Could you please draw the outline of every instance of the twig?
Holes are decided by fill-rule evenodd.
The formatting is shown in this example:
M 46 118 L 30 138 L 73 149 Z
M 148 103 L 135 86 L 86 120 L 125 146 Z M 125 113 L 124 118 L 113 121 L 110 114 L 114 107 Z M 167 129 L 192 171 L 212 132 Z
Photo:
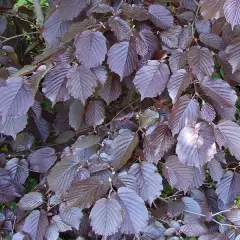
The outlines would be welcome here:
M 39 22 L 40 27 L 42 27 L 44 22 L 44 16 L 42 10 L 41 5 L 39 0 L 33 0 L 34 8 L 38 22 Z
M 3 44 L 13 39 L 21 37 L 26 37 L 27 35 L 31 35 L 40 34 L 40 32 L 29 32 L 31 33 L 26 33 L 17 35 L 7 38 L 0 43 Z
M 225 213 L 231 211 L 231 209 L 229 209 L 227 210 L 221 211 L 216 213 L 211 216 L 213 217 L 219 215 L 221 215 L 221 213 Z
M 219 222 L 217 220 L 213 219 L 214 222 L 221 226 L 226 226 L 235 228 L 239 228 L 238 227 L 233 225 Z

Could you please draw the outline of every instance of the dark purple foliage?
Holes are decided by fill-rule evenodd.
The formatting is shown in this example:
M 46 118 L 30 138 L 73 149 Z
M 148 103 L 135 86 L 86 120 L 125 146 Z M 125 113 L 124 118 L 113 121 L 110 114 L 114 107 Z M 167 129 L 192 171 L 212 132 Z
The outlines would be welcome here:
M 0 148 L 8 153 L 0 155 L 0 205 L 3 210 L 0 214 L 0 234 L 7 232 L 13 239 L 56 240 L 68 235 L 77 240 L 86 239 L 106 239 L 110 240 L 131 239 L 167 239 L 176 240 L 192 237 L 204 240 L 240 239 L 240 211 L 235 200 L 240 196 L 240 134 L 238 101 L 240 77 L 240 0 L 191 0 L 151 1 L 51 0 L 49 5 L 37 44 L 44 43 L 47 48 L 36 58 L 32 65 L 21 66 L 16 62 L 14 49 L 4 34 L 10 24 L 14 23 L 5 10 L 0 18 L 1 51 L 0 86 Z M 5 1 L 0 1 L 0 10 L 13 8 Z M 15 212 L 9 208 L 14 200 L 17 204 Z M 22 22 L 27 14 L 16 15 Z M 32 178 L 38 183 L 35 187 L 31 185 Z M 30 51 L 36 46 L 29 46 Z

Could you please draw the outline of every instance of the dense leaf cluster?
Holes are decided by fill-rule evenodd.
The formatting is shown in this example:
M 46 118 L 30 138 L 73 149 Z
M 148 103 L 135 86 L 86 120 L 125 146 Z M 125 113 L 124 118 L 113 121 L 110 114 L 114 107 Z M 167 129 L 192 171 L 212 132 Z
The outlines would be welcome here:
M 240 190 L 240 129 L 237 108 L 237 91 L 240 80 L 240 0 L 157 0 L 153 1 L 85 0 L 51 0 L 47 12 L 42 32 L 47 48 L 36 57 L 32 65 L 26 65 L 21 68 L 13 64 L 10 54 L 15 50 L 2 42 L 0 93 L 0 123 L 1 143 L 11 149 L 10 155 L 0 154 L 0 201 L 4 206 L 0 218 L 0 227 L 4 234 L 12 235 L 12 240 L 56 240 L 70 235 L 74 239 L 106 239 L 110 240 L 131 239 L 167 239 L 176 240 L 185 237 L 197 237 L 201 240 L 215 240 L 240 239 L 240 211 L 236 203 Z M 31 178 L 37 180 L 37 186 L 25 191 Z M 18 204 L 14 211 L 5 206 L 15 200 Z M 6 28 L 7 18 L 3 14 L 0 25 Z

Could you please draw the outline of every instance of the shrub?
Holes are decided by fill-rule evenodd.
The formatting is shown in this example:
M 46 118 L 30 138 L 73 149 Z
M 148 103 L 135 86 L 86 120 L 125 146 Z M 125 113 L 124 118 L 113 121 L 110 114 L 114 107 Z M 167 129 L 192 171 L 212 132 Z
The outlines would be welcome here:
M 21 11 L 31 11 L 33 4 L 27 10 L 21 5 L 15 14 L 9 17 L 10 3 L 5 2 L 1 24 L 2 35 L 7 25 L 17 26 L 13 19 L 28 21 L 33 32 L 27 33 L 25 29 L 17 36 L 2 36 L 2 61 L 0 88 L 0 125 L 2 152 L 0 164 L 0 199 L 2 206 L 0 221 L 4 237 L 13 235 L 13 239 L 52 240 L 69 237 L 80 239 L 180 239 L 184 237 L 204 239 L 239 239 L 240 211 L 237 206 L 240 184 L 239 164 L 240 156 L 240 128 L 238 124 L 237 95 L 240 79 L 240 0 L 225 0 L 125 1 L 51 0 L 45 14 L 45 20 L 39 36 L 39 19 L 27 17 Z M 27 44 L 36 43 L 37 49 L 29 46 L 25 51 L 36 57 L 32 63 L 16 61 L 16 49 L 6 43 L 24 36 Z M 41 53 L 44 39 L 47 48 Z M 38 18 L 41 11 L 35 7 Z

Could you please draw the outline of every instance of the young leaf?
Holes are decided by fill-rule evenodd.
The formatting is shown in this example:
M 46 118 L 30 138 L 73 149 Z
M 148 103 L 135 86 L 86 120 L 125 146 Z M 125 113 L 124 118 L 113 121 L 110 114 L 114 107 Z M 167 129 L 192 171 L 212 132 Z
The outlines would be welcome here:
M 214 121 L 215 117 L 216 117 L 216 113 L 214 109 L 210 104 L 206 103 L 205 102 L 202 106 L 201 111 L 201 116 L 203 120 L 210 122 Z
M 80 66 L 78 67 L 74 67 L 69 70 L 67 74 L 68 79 L 67 86 L 69 92 L 74 98 L 79 99 L 81 100 L 84 105 L 86 100 L 86 99 L 93 94 L 94 89 L 97 85 L 98 80 L 94 73 L 90 70 L 83 67 L 84 66 Z
M 88 105 L 86 109 L 85 115 L 86 121 L 87 123 L 95 128 L 99 125 L 103 123 L 105 118 L 106 113 L 105 112 L 105 108 L 102 101 L 96 100 L 95 101 L 91 101 Z
M 106 101 L 106 102 L 109 106 L 110 103 L 118 98 L 119 98 L 120 95 L 122 91 L 122 86 L 120 82 L 118 77 L 114 76 L 113 77 L 109 77 L 105 83 L 102 87 L 100 93 L 101 98 Z
M 163 189 L 162 180 L 162 178 L 157 169 L 152 163 L 143 162 L 140 164 L 136 163 L 131 166 L 128 173 L 136 177 L 139 191 L 139 195 L 143 198 L 143 200 L 148 202 L 151 205 L 156 198 L 160 196 Z
M 196 127 L 187 126 L 182 129 L 178 137 L 178 141 L 176 149 L 176 152 L 179 158 L 180 162 L 181 162 L 190 166 L 194 166 L 200 169 L 203 165 L 211 160 L 216 152 L 216 147 L 213 127 L 204 122 L 200 122 L 194 126 Z
M 163 63 L 161 63 L 155 60 L 151 60 L 137 72 L 133 82 L 136 87 L 141 94 L 141 99 L 143 99 L 146 97 L 155 97 L 163 92 L 167 85 L 167 83 L 169 79 L 170 73 L 169 69 L 167 65 Z
M 163 6 L 159 4 L 151 4 L 148 9 L 150 16 L 150 20 L 158 27 L 165 30 L 168 29 L 173 26 L 173 23 L 174 19 L 171 13 L 168 9 Z
M 47 178 L 48 183 L 51 190 L 52 189 L 54 191 L 64 192 L 65 191 L 69 188 L 74 178 L 74 176 L 77 170 L 79 161 L 76 157 L 76 156 L 71 155 L 65 157 L 53 167 L 51 171 Z
M 38 207 L 42 205 L 44 201 L 43 202 L 43 197 L 41 193 L 37 192 L 31 192 L 23 196 L 20 200 L 18 204 L 19 208 L 25 211 L 33 210 Z
M 77 58 L 82 65 L 87 68 L 97 67 L 97 66 L 101 65 L 105 58 L 107 51 L 106 43 L 106 39 L 102 33 L 98 31 L 95 32 L 87 30 L 79 35 L 77 35 L 75 39 L 76 55 Z
M 125 165 L 132 155 L 132 153 L 137 145 L 138 143 L 138 136 L 135 132 L 135 134 L 129 130 L 127 129 L 121 129 L 118 136 L 113 140 L 110 146 L 108 161 L 110 164 L 115 170 L 116 171 L 120 169 L 123 165 Z
M 131 41 L 129 42 L 123 42 L 117 43 L 112 46 L 108 52 L 108 58 L 107 63 L 108 63 L 111 70 L 119 75 L 121 80 L 125 77 L 130 75 L 136 68 L 137 62 L 137 53 L 135 47 L 135 45 Z
M 28 156 L 28 161 L 30 165 L 31 169 L 33 169 L 35 172 L 46 173 L 55 162 L 57 159 L 57 157 L 53 148 L 49 147 L 45 147 L 37 150 L 33 153 Z
M 124 187 L 122 187 L 118 189 L 117 198 L 123 210 L 123 218 L 122 225 L 120 229 L 122 233 L 131 234 L 136 234 L 143 230 L 147 225 L 148 221 L 148 212 L 146 207 L 142 198 L 138 196 L 136 192 L 131 189 Z
M 188 191 L 193 181 L 193 168 L 187 166 L 179 161 L 178 157 L 174 155 L 171 156 L 169 156 L 164 164 L 163 172 L 164 178 L 165 176 L 171 186 L 176 188 L 181 191 Z
M 182 92 L 185 91 L 192 81 L 193 77 L 192 73 L 188 72 L 184 69 L 179 69 L 181 70 L 178 70 L 171 76 L 167 86 L 169 94 L 172 99 L 173 103 L 177 103 L 176 102 L 179 98 L 180 97 Z
M 202 48 L 199 46 L 194 46 L 192 47 L 191 47 L 187 55 L 188 59 L 188 63 L 194 74 L 200 79 L 204 76 L 211 76 L 214 71 L 214 62 L 212 53 L 206 48 Z
M 11 179 L 12 179 L 17 182 L 21 184 L 24 184 L 29 175 L 28 164 L 26 160 L 24 159 L 20 160 L 17 158 L 13 158 L 9 160 L 8 160 L 6 164 L 5 169 L 9 171 Z
M 48 223 L 47 214 L 44 210 L 38 211 L 39 210 L 34 210 L 28 215 L 25 221 L 22 230 L 27 233 L 28 233 L 32 240 L 33 239 L 38 240 L 42 240 L 44 237 L 48 227 Z
M 228 83 L 220 79 L 213 79 L 210 77 L 204 77 L 200 82 L 200 86 L 201 88 L 204 92 L 207 95 L 221 106 L 224 107 L 234 107 L 237 100 L 236 92 L 233 89 Z
M 115 17 L 113 17 L 109 18 L 108 23 L 111 29 L 115 34 L 119 42 L 122 41 L 129 41 L 130 39 L 131 28 L 130 27 L 128 23 L 119 17 L 117 16 Z
M 109 182 L 103 182 L 100 177 L 96 176 L 95 176 L 88 178 L 80 182 L 81 184 L 77 183 L 73 183 L 71 187 L 66 191 L 65 197 L 66 201 L 73 207 L 73 206 L 77 206 L 81 208 L 88 208 L 92 205 L 102 196 L 107 193 L 107 192 L 109 188 Z
M 33 91 L 25 81 L 20 77 L 12 77 L 7 80 L 5 85 L 0 88 L 0 95 L 1 99 L 0 104 L 0 114 L 2 118 L 3 125 L 7 118 L 9 118 L 14 117 L 14 118 L 22 116 L 22 115 L 27 113 L 28 109 L 34 104 L 34 100 Z
M 91 225 L 93 229 L 94 232 L 99 235 L 104 235 L 102 236 L 106 237 L 115 233 L 119 231 L 118 230 L 121 225 L 123 218 L 122 213 L 122 209 L 120 205 L 117 200 L 113 199 L 109 198 L 111 199 L 102 198 L 96 202 L 90 213 Z
M 50 99 L 52 103 L 53 107 L 57 102 L 61 101 L 65 101 L 69 99 L 70 97 L 66 88 L 67 80 L 66 74 L 70 68 L 70 64 L 66 63 L 65 64 L 61 64 L 57 65 L 49 72 L 46 75 L 43 82 L 43 86 L 42 90 L 46 97 Z
M 232 205 L 233 203 L 233 202 L 240 193 L 240 187 L 239 183 L 240 179 L 240 174 L 235 172 L 227 171 L 223 176 L 219 183 L 216 186 L 216 193 L 222 201 L 223 203 L 227 205 L 228 204 Z
M 195 99 L 191 99 L 189 95 L 185 95 L 181 97 L 180 98 L 173 107 L 170 116 L 170 124 L 173 135 L 175 135 L 179 133 L 184 127 L 185 126 L 194 124 L 199 116 L 200 112 L 199 104 Z

